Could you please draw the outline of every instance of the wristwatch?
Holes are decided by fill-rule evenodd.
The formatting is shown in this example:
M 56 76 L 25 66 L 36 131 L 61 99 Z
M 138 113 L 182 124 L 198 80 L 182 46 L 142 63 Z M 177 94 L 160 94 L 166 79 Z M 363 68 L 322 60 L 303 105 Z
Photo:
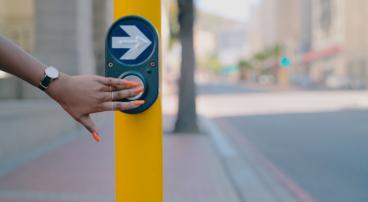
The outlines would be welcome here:
M 50 66 L 45 69 L 45 76 L 43 80 L 38 87 L 40 89 L 43 91 L 45 91 L 48 87 L 51 82 L 52 81 L 57 79 L 59 75 L 59 72 L 57 68 Z

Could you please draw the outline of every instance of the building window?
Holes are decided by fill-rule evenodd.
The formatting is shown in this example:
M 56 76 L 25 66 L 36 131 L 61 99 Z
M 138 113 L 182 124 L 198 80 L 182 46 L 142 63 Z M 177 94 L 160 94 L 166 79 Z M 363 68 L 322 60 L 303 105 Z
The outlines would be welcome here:
M 245 35 L 244 31 L 240 30 L 237 30 L 232 32 L 233 33 L 232 40 L 232 47 L 237 48 L 235 49 L 239 49 L 243 48 L 243 44 L 245 40 Z
M 331 25 L 331 0 L 320 0 L 320 9 L 321 7 L 320 21 L 321 27 L 324 29 L 328 29 Z
M 230 36 L 228 32 L 224 31 L 220 31 L 219 36 L 219 44 L 220 48 L 230 48 Z

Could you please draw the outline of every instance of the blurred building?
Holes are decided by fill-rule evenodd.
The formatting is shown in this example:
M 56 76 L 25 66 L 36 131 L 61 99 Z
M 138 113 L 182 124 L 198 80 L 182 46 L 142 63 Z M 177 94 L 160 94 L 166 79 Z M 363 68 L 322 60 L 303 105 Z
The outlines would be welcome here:
M 346 17 L 344 35 L 345 39 L 343 47 L 344 59 L 345 72 L 350 78 L 349 86 L 352 88 L 368 88 L 368 62 L 368 27 L 366 26 L 368 18 L 368 1 L 354 0 L 344 1 L 344 8 L 341 14 Z
M 246 28 L 244 24 L 236 23 L 227 23 L 218 27 L 217 36 L 217 54 L 224 65 L 232 65 L 237 64 L 240 59 L 244 57 L 246 50 Z
M 9 1 L 11 0 L 0 0 L 0 34 L 6 37 L 21 47 L 28 52 L 32 54 L 34 49 L 34 38 L 35 34 L 34 19 L 35 10 L 34 5 L 34 0 L 25 1 L 19 0 Z M 23 94 L 21 93 L 23 84 L 21 80 L 14 77 L 1 72 L 0 75 L 0 99 L 19 99 L 23 97 Z
M 306 86 L 311 84 L 309 77 L 309 67 L 308 63 L 303 63 L 303 56 L 311 50 L 312 42 L 312 0 L 299 0 L 297 10 L 299 13 L 298 17 L 299 19 L 297 23 L 298 35 L 298 39 L 296 43 L 297 44 L 296 53 L 296 57 L 293 63 L 295 64 L 290 67 L 291 70 L 290 73 L 290 82 L 293 84 L 298 84 Z
M 53 0 L 0 0 L 0 33 L 47 65 L 57 67 L 60 71 L 70 75 L 89 74 L 103 74 L 104 46 L 104 38 L 108 27 L 112 21 L 112 0 L 67 0 L 63 1 Z M 15 99 L 44 98 L 48 97 L 44 93 L 24 82 L 12 76 L 1 73 L 0 84 L 0 99 Z
M 201 11 L 197 11 L 196 21 L 195 25 L 194 34 L 194 44 L 195 52 L 197 60 L 200 60 L 208 55 L 214 55 L 220 60 L 223 65 L 227 66 L 237 64 L 240 59 L 243 58 L 246 53 L 247 49 L 246 32 L 246 25 L 243 23 L 235 21 L 211 14 Z
M 262 3 L 251 8 L 251 18 L 248 24 L 248 31 L 247 40 L 250 48 L 246 57 L 249 60 L 253 58 L 256 54 L 278 45 L 283 48 L 281 51 L 280 56 L 287 56 L 293 60 L 295 57 L 299 35 L 298 23 L 300 19 L 298 7 L 299 2 L 294 0 L 263 0 Z M 272 57 L 264 61 L 259 68 L 264 69 L 269 69 L 272 74 L 280 80 L 280 78 L 285 78 L 287 73 L 286 70 L 279 67 L 280 58 L 276 58 Z
M 311 50 L 303 55 L 303 63 L 308 65 L 308 71 L 309 75 L 313 82 L 317 84 L 327 85 L 333 87 L 339 87 L 336 79 L 346 77 L 346 71 L 343 51 L 343 47 L 346 40 L 346 11 L 345 0 L 315 0 L 311 1 L 312 35 L 310 49 Z
M 266 48 L 274 45 L 279 43 L 285 45 L 288 52 L 295 52 L 296 41 L 298 40 L 298 29 L 297 24 L 299 20 L 298 11 L 298 2 L 294 0 L 263 0 L 262 3 L 256 6 L 252 7 L 252 13 L 250 22 L 248 24 L 248 38 L 251 48 L 250 54 L 255 54 L 260 51 Z
M 368 31 L 365 25 L 365 19 L 367 19 L 368 1 L 352 0 L 314 0 L 312 3 L 312 33 L 311 50 L 304 55 L 304 63 L 309 66 L 309 74 L 311 78 L 315 83 L 325 85 L 332 88 L 366 88 L 368 80 L 367 74 L 368 42 L 367 37 Z
M 274 44 L 279 43 L 283 48 L 280 57 L 288 56 L 292 61 L 292 65 L 288 68 L 278 68 L 278 72 L 283 71 L 287 74 L 289 81 L 295 84 L 308 85 L 320 85 L 335 88 L 366 88 L 368 83 L 367 58 L 368 43 L 367 38 L 368 31 L 364 23 L 367 18 L 368 5 L 368 1 L 353 0 L 264 0 L 261 4 L 252 8 L 252 16 L 248 26 L 248 33 L 247 38 L 250 49 L 248 53 L 248 58 L 252 57 L 259 52 Z M 268 61 L 263 65 L 270 65 Z

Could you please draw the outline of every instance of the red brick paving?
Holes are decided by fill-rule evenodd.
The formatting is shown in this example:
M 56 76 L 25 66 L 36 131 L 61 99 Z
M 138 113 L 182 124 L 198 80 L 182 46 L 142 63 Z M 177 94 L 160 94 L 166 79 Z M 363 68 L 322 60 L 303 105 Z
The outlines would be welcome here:
M 1 199 L 0 197 L 1 201 L 2 202 L 48 202 L 50 201 L 46 201 L 32 200 L 25 200 L 11 199 Z
M 96 143 L 90 134 L 81 137 L 25 165 L 0 179 L 0 202 L 44 202 L 31 197 L 27 200 L 16 199 L 12 200 L 1 197 L 1 191 L 10 191 L 27 192 L 44 193 L 81 194 L 93 196 L 100 195 L 115 196 L 115 171 L 113 122 L 101 128 L 100 143 Z M 175 201 L 179 201 L 183 202 L 188 201 L 235 202 L 239 201 L 223 169 L 220 161 L 206 136 L 197 134 L 175 135 L 164 135 L 163 143 L 164 147 L 164 192 L 165 202 Z M 172 117 L 165 117 L 165 120 L 172 120 L 164 122 L 164 130 L 169 130 L 173 127 L 167 125 L 169 123 L 173 124 Z M 61 197 L 56 201 L 68 201 Z
M 16 190 L 39 191 L 48 191 L 86 193 L 115 194 L 115 189 L 114 142 L 113 129 L 106 127 L 101 134 L 101 143 L 96 143 L 90 134 L 88 134 L 46 155 L 41 157 L 0 179 L 0 190 Z
M 211 181 L 211 177 L 208 171 L 209 169 L 206 157 L 204 156 L 203 140 L 195 135 L 188 134 L 186 135 L 166 135 L 164 139 L 164 162 L 165 196 L 172 197 L 190 197 L 194 195 L 201 198 L 213 198 L 216 193 Z

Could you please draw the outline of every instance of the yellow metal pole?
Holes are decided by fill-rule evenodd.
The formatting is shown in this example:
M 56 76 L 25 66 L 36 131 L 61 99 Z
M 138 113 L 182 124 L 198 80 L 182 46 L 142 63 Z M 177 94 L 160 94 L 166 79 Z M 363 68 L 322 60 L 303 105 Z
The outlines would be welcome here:
M 115 112 L 115 130 L 116 164 L 116 202 L 163 202 L 163 176 L 162 143 L 162 124 L 161 97 L 160 95 L 156 102 L 152 107 L 140 114 L 127 114 L 120 112 Z M 116 20 L 124 16 L 131 15 L 137 15 L 145 18 L 151 22 L 156 28 L 161 36 L 161 0 L 114 0 L 114 19 Z

